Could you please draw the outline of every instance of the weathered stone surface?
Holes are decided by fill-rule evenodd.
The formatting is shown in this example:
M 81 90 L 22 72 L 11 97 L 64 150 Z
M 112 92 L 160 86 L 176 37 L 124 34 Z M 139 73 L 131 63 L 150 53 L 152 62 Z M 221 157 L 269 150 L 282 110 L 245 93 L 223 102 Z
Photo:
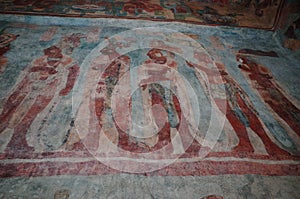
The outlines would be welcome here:
M 54 199 L 68 199 L 70 195 L 70 191 L 65 189 L 64 190 L 60 190 L 56 191 L 54 195 Z
M 88 176 L 58 176 L 48 177 L 26 178 L 13 178 L 1 179 L 0 184 L 0 198 L 7 198 L 19 197 L 28 198 L 53 198 L 55 193 L 59 193 L 62 198 L 68 196 L 73 199 L 85 198 L 87 199 L 92 198 L 147 198 L 204 198 L 211 196 L 217 196 L 217 198 L 240 199 L 245 199 L 250 197 L 259 199 L 272 198 L 276 199 L 285 198 L 294 199 L 298 198 L 299 190 L 299 177 L 278 177 L 250 175 L 225 175 L 204 177 L 200 176 L 193 176 L 183 177 L 177 176 L 159 177 L 155 177 L 127 174 L 122 174 L 118 175 Z

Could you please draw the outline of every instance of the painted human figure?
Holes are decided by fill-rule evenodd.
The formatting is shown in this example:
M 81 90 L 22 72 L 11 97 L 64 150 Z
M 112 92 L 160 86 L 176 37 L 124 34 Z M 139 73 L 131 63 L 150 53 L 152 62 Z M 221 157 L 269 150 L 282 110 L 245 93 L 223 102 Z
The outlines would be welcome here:
M 281 89 L 274 80 L 268 69 L 252 61 L 245 56 L 241 55 L 237 55 L 237 59 L 240 63 L 239 67 L 241 70 L 250 81 L 252 86 L 258 91 L 265 103 L 269 105 L 272 110 L 290 126 L 299 136 L 300 134 L 300 108 L 295 105 L 290 99 L 288 99 L 287 95 L 283 93 Z
M 244 156 L 244 155 L 254 153 L 254 149 L 249 138 L 247 130 L 251 129 L 262 141 L 268 154 L 273 157 L 284 156 L 289 156 L 289 153 L 277 146 L 269 137 L 265 131 L 263 126 L 248 96 L 244 91 L 227 72 L 224 65 L 219 63 L 217 65 L 218 70 L 214 70 L 198 65 L 188 63 L 191 67 L 196 67 L 206 73 L 208 76 L 211 84 L 217 84 L 213 80 L 215 76 L 220 75 L 223 81 L 221 84 L 224 84 L 227 98 L 226 99 L 215 99 L 217 105 L 227 104 L 226 113 L 223 108 L 219 108 L 226 116 L 228 120 L 232 126 L 239 139 L 239 144 L 232 149 L 233 155 Z
M 164 51 L 156 48 L 152 48 L 147 53 L 148 58 L 141 67 L 145 69 L 140 71 L 139 77 L 143 77 L 140 83 L 141 89 L 140 94 L 143 99 L 144 112 L 145 112 L 143 117 L 149 127 L 143 129 L 143 133 L 146 135 L 152 135 L 139 139 L 135 139 L 145 148 L 150 151 L 155 151 L 163 147 L 169 143 L 172 143 L 172 149 L 171 153 L 176 154 L 184 154 L 184 146 L 181 139 L 181 135 L 179 133 L 179 126 L 184 126 L 183 123 L 186 124 L 184 117 L 181 113 L 178 96 L 173 92 L 180 88 L 175 89 L 177 84 L 186 83 L 178 80 L 176 75 L 171 75 L 169 74 L 177 70 L 177 64 L 175 60 L 175 55 L 167 50 Z M 172 47 L 165 45 L 166 50 Z M 184 91 L 180 94 L 184 95 Z M 184 119 L 184 122 L 180 121 Z M 154 134 L 153 132 L 158 132 Z
M 133 101 L 132 104 L 132 109 L 143 110 L 143 112 L 139 111 L 139 112 L 132 110 L 136 114 L 135 121 L 144 125 L 142 129 L 136 128 L 135 131 L 140 131 L 139 134 L 143 134 L 144 138 L 139 138 L 135 139 L 138 144 L 149 151 L 154 151 L 158 149 L 171 141 L 170 129 L 177 127 L 179 122 L 172 99 L 176 97 L 171 91 L 171 88 L 167 88 L 157 83 L 160 81 L 170 82 L 166 86 L 171 87 L 171 80 L 166 75 L 169 66 L 175 67 L 176 64 L 172 58 L 170 53 L 161 51 L 163 50 L 152 48 L 147 53 L 148 59 L 144 62 L 137 74 L 141 80 L 140 84 L 141 88 L 137 93 L 142 102 L 142 106 Z M 163 70 L 155 66 L 158 64 L 164 66 Z M 166 119 L 172 115 L 172 119 Z
M 91 63 L 91 68 L 86 75 L 87 76 L 85 84 L 88 85 L 97 85 L 96 89 L 94 90 L 95 94 L 93 97 L 85 98 L 78 108 L 78 112 L 75 121 L 76 131 L 75 128 L 71 130 L 67 141 L 64 146 L 68 150 L 86 150 L 87 147 L 91 151 L 99 151 L 104 147 L 106 151 L 110 151 L 109 146 L 106 145 L 109 140 L 111 142 L 117 146 L 119 140 L 119 136 L 117 130 L 113 125 L 108 125 L 112 122 L 112 117 L 110 103 L 112 92 L 119 78 L 129 69 L 130 63 L 130 58 L 127 56 L 123 56 L 117 52 L 117 48 L 129 47 L 133 41 L 127 40 L 123 42 L 115 38 L 107 40 L 109 44 L 104 48 L 100 50 L 101 54 Z M 87 119 L 80 116 L 88 113 L 90 117 L 87 130 L 81 128 L 81 124 Z M 100 134 L 101 129 L 109 129 Z M 85 91 L 85 88 L 81 89 Z
M 76 64 L 72 66 L 72 60 L 70 57 L 63 54 L 61 49 L 56 46 L 52 46 L 44 50 L 44 55 L 32 62 L 31 66 L 26 70 L 21 81 L 15 86 L 12 92 L 3 105 L 3 108 L 0 114 L 0 133 L 7 133 L 9 130 L 12 134 L 7 145 L 6 150 L 33 150 L 35 149 L 27 144 L 26 137 L 27 131 L 34 120 L 49 104 L 53 99 L 59 96 L 63 96 L 68 94 L 72 88 L 79 70 L 79 68 Z
M 176 128 L 178 122 L 173 118 L 171 124 L 165 124 L 165 121 L 168 116 L 166 110 L 162 110 L 158 107 L 167 106 L 166 109 L 173 109 L 168 112 L 170 113 L 176 111 L 172 99 L 168 104 L 162 96 L 165 91 L 163 87 L 158 84 L 152 84 L 148 85 L 149 81 L 142 78 L 144 74 L 138 74 L 146 71 L 137 69 L 136 74 L 132 74 L 124 79 L 124 74 L 129 74 L 131 58 L 127 56 L 123 55 L 114 60 L 106 69 L 103 73 L 101 79 L 98 83 L 97 92 L 95 100 L 95 113 L 105 136 L 115 145 L 125 150 L 139 152 L 145 152 L 154 151 L 164 146 L 167 138 L 170 143 L 170 132 L 168 128 Z M 130 102 L 124 101 L 125 105 L 121 102 L 116 104 L 118 113 L 112 116 L 111 110 L 111 102 L 112 93 L 116 86 L 116 85 L 121 86 L 121 91 L 133 89 L 130 86 L 130 81 L 133 81 L 131 75 L 140 77 L 143 81 L 138 84 L 141 88 L 136 95 L 140 96 L 136 102 L 131 96 Z M 144 63 L 142 67 L 146 67 L 152 64 L 162 64 L 171 67 L 175 67 L 176 64 L 174 60 L 164 55 L 160 49 L 151 49 L 147 54 L 149 58 Z M 131 125 L 133 124 L 127 120 L 130 116 L 136 122 L 143 121 L 143 126 L 147 126 L 150 128 L 144 128 L 140 129 Z M 163 72 L 158 70 L 156 72 L 154 69 L 149 71 L 154 73 L 145 75 L 150 79 L 154 77 L 153 74 L 159 74 L 158 80 L 165 78 Z M 123 110 L 128 104 L 125 103 L 130 103 L 133 109 L 138 109 L 138 112 L 131 110 Z M 155 130 L 150 127 L 157 127 L 160 131 L 160 133 L 148 137 L 148 135 L 153 133 Z M 105 144 L 105 140 L 102 140 L 103 135 L 100 135 L 100 148 L 103 148 Z M 99 139 L 95 137 L 92 139 L 90 138 L 91 134 L 89 134 L 87 140 L 96 140 Z M 155 121 L 155 125 L 150 122 L 152 117 Z M 112 122 L 115 122 L 118 121 L 116 125 L 108 125 Z M 137 136 L 140 132 L 144 138 Z M 140 116 L 141 110 L 146 111 Z M 172 94 L 168 97 L 175 98 Z M 94 144 L 88 143 L 89 147 Z M 177 117 L 177 113 L 174 113 L 175 117 Z M 132 131 L 137 131 L 132 135 Z M 129 132 L 125 131 L 128 127 Z M 105 149 L 107 153 L 108 146 Z M 142 104 L 139 103 L 141 99 Z

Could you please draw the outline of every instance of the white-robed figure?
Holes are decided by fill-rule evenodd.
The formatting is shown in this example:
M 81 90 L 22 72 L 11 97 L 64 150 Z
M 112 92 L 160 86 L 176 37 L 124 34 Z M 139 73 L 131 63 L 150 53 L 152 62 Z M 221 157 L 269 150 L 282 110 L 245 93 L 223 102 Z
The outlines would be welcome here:
M 7 151 L 14 150 L 31 151 L 42 147 L 43 143 L 39 142 L 38 136 L 39 126 L 31 127 L 34 120 L 36 125 L 42 124 L 53 106 L 57 103 L 60 97 L 68 94 L 72 88 L 79 69 L 77 65 L 72 63 L 72 59 L 68 56 L 64 55 L 59 47 L 56 46 L 52 46 L 44 50 L 44 55 L 32 62 L 30 66 L 26 68 L 20 76 L 18 82 L 14 87 L 8 97 L 2 105 L 2 110 L 0 114 L 0 128 L 1 142 L 0 149 L 2 152 L 6 149 Z M 27 135 L 29 128 L 35 130 L 34 134 L 29 141 Z M 49 111 L 44 111 L 46 109 Z

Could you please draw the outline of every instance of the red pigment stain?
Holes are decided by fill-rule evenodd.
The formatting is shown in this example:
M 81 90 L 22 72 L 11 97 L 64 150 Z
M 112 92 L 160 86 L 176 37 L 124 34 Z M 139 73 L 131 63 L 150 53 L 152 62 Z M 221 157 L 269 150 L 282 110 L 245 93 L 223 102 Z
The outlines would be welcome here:
M 224 161 L 204 161 L 189 163 L 174 163 L 166 167 L 159 170 L 144 174 L 147 176 L 198 176 L 221 175 L 232 174 L 239 175 L 250 174 L 274 176 L 300 176 L 300 165 L 280 164 L 267 164 L 250 162 Z M 69 162 L 44 162 L 38 163 L 0 164 L 1 169 L 0 172 L 0 177 L 4 178 L 7 177 L 15 177 L 20 176 L 27 177 L 46 176 L 69 175 L 97 175 L 116 174 L 121 172 L 108 167 L 100 162 L 95 160 L 96 161 L 82 162 L 77 162 L 73 163 Z M 145 170 L 150 165 L 144 164 Z

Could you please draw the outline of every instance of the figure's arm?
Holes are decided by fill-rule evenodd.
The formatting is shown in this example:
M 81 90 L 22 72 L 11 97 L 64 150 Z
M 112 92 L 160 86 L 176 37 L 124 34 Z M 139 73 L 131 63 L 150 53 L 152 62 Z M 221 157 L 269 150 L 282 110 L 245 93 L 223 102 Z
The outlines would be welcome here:
M 69 71 L 67 82 L 65 88 L 62 89 L 59 94 L 60 96 L 64 96 L 68 95 L 71 90 L 72 90 L 76 80 L 79 74 L 79 66 L 75 64 L 75 65 L 72 66 L 68 69 Z
M 57 71 L 53 68 L 48 67 L 44 66 L 34 66 L 30 68 L 29 72 L 48 72 L 48 74 L 52 75 L 57 73 Z

